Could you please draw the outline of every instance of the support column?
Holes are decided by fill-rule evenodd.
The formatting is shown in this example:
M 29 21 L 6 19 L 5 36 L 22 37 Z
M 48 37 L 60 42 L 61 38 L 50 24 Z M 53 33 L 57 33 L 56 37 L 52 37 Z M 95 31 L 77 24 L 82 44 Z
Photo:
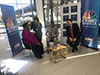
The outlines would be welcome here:
M 41 22 L 43 27 L 44 27 L 44 22 L 43 9 L 43 4 L 42 0 L 35 0 L 36 4 L 37 16 L 38 17 L 40 22 Z
M 51 23 L 53 20 L 53 4 L 52 0 L 49 0 L 50 4 L 51 14 Z
M 32 21 L 33 19 L 33 15 L 34 17 L 33 13 L 33 9 L 32 0 L 30 0 L 31 5 L 32 15 Z

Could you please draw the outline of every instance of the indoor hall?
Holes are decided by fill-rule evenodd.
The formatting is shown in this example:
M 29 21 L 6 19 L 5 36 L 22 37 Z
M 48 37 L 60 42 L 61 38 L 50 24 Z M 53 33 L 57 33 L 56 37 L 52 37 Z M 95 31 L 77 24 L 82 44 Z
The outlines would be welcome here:
M 6 5 L 14 6 L 14 9 L 18 25 L 19 32 L 20 36 L 21 39 L 22 37 L 22 33 L 23 27 L 22 29 L 22 24 L 26 22 L 30 22 L 33 21 L 33 17 L 38 16 L 42 25 L 42 34 L 43 32 L 42 40 L 44 51 L 43 58 L 41 59 L 36 58 L 33 52 L 30 52 L 32 53 L 32 57 L 29 57 L 30 53 L 27 51 L 25 49 L 20 52 L 12 58 L 12 49 L 10 48 L 10 44 L 9 42 L 7 33 L 6 28 L 3 21 L 1 10 L 1 7 L 0 10 L 0 57 L 1 67 L 4 66 L 5 68 L 5 65 L 9 67 L 10 68 L 3 69 L 4 72 L 6 69 L 6 73 L 9 70 L 16 75 L 100 75 L 100 70 L 99 72 L 100 66 L 100 59 L 99 61 L 100 53 L 100 38 L 96 38 L 97 41 L 98 39 L 98 50 L 87 47 L 80 44 L 78 46 L 78 51 L 72 52 L 72 48 L 67 44 L 66 45 L 67 37 L 65 33 L 66 29 L 65 31 L 66 24 L 65 24 L 68 16 L 65 15 L 69 15 L 70 19 L 72 17 L 74 21 L 74 23 L 78 23 L 79 27 L 80 25 L 80 15 L 82 14 L 78 13 L 82 10 L 80 10 L 80 6 L 81 0 L 29 0 L 11 0 L 13 1 L 6 0 L 8 1 L 0 2 L 0 3 Z M 66 59 L 61 57 L 61 56 L 56 57 L 56 63 L 52 62 L 49 58 L 49 54 L 47 54 L 47 48 L 45 32 L 51 21 L 54 21 L 55 26 L 57 26 L 59 33 L 58 39 L 60 42 L 60 44 L 62 44 L 66 46 L 67 48 L 67 57 Z M 67 7 L 72 8 L 70 7 L 74 5 L 75 5 L 75 8 L 78 7 L 77 9 L 78 9 L 77 13 L 67 13 L 67 11 L 66 7 L 69 8 Z M 53 60 L 54 58 L 54 54 L 52 50 L 51 53 Z M 97 11 L 93 18 L 97 18 Z M 51 41 L 50 45 L 53 46 L 53 44 Z M 63 7 L 64 9 L 64 15 L 63 12 Z M 73 18 L 76 17 L 77 17 L 77 19 Z M 95 12 L 94 9 L 93 12 Z M 74 12 L 76 11 L 71 11 Z M 75 14 L 74 16 L 72 15 Z M 26 51 L 25 53 L 24 50 Z M 90 1 L 92 0 L 88 0 Z M 83 13 L 85 13 L 84 11 Z M 64 22 L 63 20 L 64 18 Z M 90 40 L 89 38 L 88 40 Z M 79 6 L 76 6 L 77 5 Z M 90 19 L 90 16 L 89 17 Z M 86 20 L 86 17 L 85 18 Z M 75 21 L 76 20 L 78 21 Z M 90 44 L 91 46 L 91 43 Z
M 28 62 L 26 65 L 19 69 L 18 74 L 19 75 L 99 75 L 100 73 L 99 69 L 100 67 L 100 62 L 99 58 L 100 56 L 100 52 L 99 50 L 97 51 L 93 49 L 82 46 L 80 47 L 79 48 L 80 51 L 72 53 L 70 48 L 66 48 L 68 49 L 67 55 L 67 59 L 63 58 L 60 56 L 57 57 L 57 60 L 56 65 L 54 62 L 50 61 L 49 56 L 50 55 L 46 53 L 46 48 L 45 48 L 44 49 L 45 52 L 42 59 L 37 59 L 34 55 L 34 53 L 32 57 L 33 58 L 23 56 L 23 51 L 19 53 L 14 57 L 10 56 L 12 55 L 8 40 L 6 33 L 5 35 L 2 35 L 1 33 L 0 44 L 0 61 L 10 59 L 25 61 L 29 61 Z M 46 47 L 46 44 L 44 42 L 45 42 L 45 38 L 41 38 L 43 39 L 43 43 L 44 47 L 45 47 Z M 17 68 L 15 67 L 19 65 L 20 64 L 15 64 L 17 65 L 13 68 Z M 53 45 L 53 43 L 50 44 Z

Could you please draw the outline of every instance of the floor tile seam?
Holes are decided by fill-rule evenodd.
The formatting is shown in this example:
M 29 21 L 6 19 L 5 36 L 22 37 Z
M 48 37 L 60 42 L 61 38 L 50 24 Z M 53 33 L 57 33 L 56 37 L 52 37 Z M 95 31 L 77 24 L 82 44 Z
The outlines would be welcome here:
M 57 69 L 49 73 L 49 75 L 54 72 L 60 69 Z
M 47 67 L 40 69 L 39 70 L 34 72 L 33 74 L 43 70 L 47 68 L 48 66 Z
M 70 63 L 69 61 L 68 64 L 65 64 L 68 65 L 79 60 L 80 58 L 76 60 L 74 60 L 74 61 Z M 71 59 L 65 59 L 66 61 Z M 64 66 L 65 66 L 66 65 L 64 65 Z M 62 67 L 63 67 L 63 66 L 62 65 Z
M 51 72 L 48 74 L 46 75 L 49 75 L 54 72 L 58 70 L 60 69 L 58 69 L 56 70 L 55 70 Z M 38 73 L 37 71 L 36 73 L 32 73 L 34 74 Z
M 60 69 L 62 69 L 62 68 L 71 64 L 74 62 L 78 61 L 76 60 L 70 63 L 69 61 L 68 64 L 62 66 Z M 78 58 L 78 60 L 79 60 L 79 59 Z
M 70 75 L 66 72 L 61 68 L 62 71 L 68 75 Z
M 54 72 L 60 70 L 64 72 L 65 74 L 70 75 L 68 74 L 60 68 L 61 69 L 58 69 L 52 72 L 53 73 Z M 49 74 L 47 75 L 49 75 L 52 73 Z
M 66 65 L 64 65 L 60 68 L 55 70 L 55 71 L 60 69 Z M 44 70 L 42 69 L 40 70 L 38 71 L 40 71 Z M 52 64 L 51 68 L 53 66 Z M 36 73 L 35 71 L 34 73 Z M 52 61 L 52 63 L 53 63 L 53 62 Z M 68 61 L 68 63 L 69 63 L 69 62 Z M 55 64 L 55 63 L 54 62 L 54 64 Z M 49 66 L 49 68 L 50 68 L 50 67 Z M 45 68 L 44 67 L 44 69 L 45 69 Z M 54 71 L 53 70 L 53 72 L 54 72 Z
M 97 62 L 99 62 L 99 61 L 94 59 L 90 57 L 87 57 Z
M 100 63 L 99 61 L 92 58 L 89 58 L 95 61 Z
M 87 75 L 97 68 L 100 67 L 100 64 L 94 68 L 85 75 Z
M 26 68 L 22 67 L 20 70 L 24 69 L 23 68 L 27 71 L 28 75 L 30 75 L 30 74 Z M 19 71 L 18 72 L 19 74 Z
M 31 75 L 29 71 L 28 71 L 26 67 L 25 67 L 27 72 L 28 72 L 29 75 Z
M 79 60 L 76 60 L 70 63 L 68 62 L 69 63 L 65 65 L 60 68 L 61 69 L 65 66 L 67 66 L 80 60 L 82 59 L 77 59 Z M 86 62 L 86 61 L 85 60 L 85 62 Z

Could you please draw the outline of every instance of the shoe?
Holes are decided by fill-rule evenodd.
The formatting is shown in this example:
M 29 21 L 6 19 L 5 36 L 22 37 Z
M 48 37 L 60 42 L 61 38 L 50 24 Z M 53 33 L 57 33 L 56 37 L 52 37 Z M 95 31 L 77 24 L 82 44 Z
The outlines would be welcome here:
M 49 50 L 47 48 L 47 54 L 49 54 Z M 51 53 L 51 50 L 50 51 Z
M 41 59 L 43 57 L 41 56 L 37 56 L 38 59 Z
M 78 48 L 76 48 L 76 51 L 78 51 Z
M 49 54 L 49 51 L 47 49 L 47 54 Z
M 73 47 L 72 52 L 74 52 L 74 48 Z

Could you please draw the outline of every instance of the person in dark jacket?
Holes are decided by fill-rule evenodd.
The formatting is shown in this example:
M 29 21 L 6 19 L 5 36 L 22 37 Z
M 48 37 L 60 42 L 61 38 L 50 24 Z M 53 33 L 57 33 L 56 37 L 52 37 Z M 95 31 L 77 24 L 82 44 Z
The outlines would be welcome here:
M 70 45 L 73 49 L 72 50 L 73 53 L 75 50 L 78 51 L 78 48 L 77 47 L 80 41 L 80 33 L 79 28 L 77 24 L 72 24 L 72 20 L 70 19 L 69 19 L 65 22 L 67 22 L 66 32 L 67 36 L 67 40 L 66 43 Z
M 42 30 L 42 25 L 39 21 L 38 17 L 36 17 L 32 20 L 34 20 L 34 22 L 32 22 L 31 29 L 33 29 L 33 32 L 37 40 L 41 43 L 42 39 L 42 33 L 41 28 Z

